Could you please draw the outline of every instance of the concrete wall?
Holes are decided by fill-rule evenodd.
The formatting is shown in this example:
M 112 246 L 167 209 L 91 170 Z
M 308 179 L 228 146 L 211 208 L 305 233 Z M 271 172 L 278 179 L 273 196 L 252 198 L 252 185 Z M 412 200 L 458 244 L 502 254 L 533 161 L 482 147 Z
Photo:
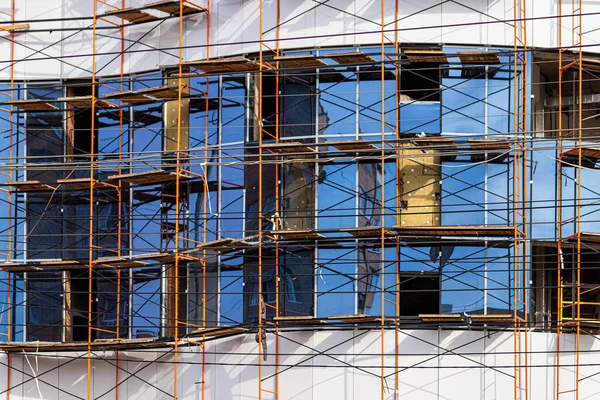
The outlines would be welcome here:
M 399 333 L 399 391 L 390 390 L 384 394 L 386 399 L 500 400 L 513 398 L 514 349 L 512 332 L 404 330 Z M 282 332 L 280 338 L 279 399 L 325 399 L 380 399 L 381 381 L 381 331 L 350 330 L 348 331 Z M 143 350 L 120 353 L 118 378 L 115 372 L 113 352 L 98 352 L 92 364 L 92 398 L 116 399 L 115 384 L 119 381 L 119 398 L 151 400 L 171 398 L 173 391 L 173 355 L 168 351 Z M 11 399 L 58 399 L 87 398 L 87 362 L 84 354 L 64 353 L 40 355 L 11 355 Z M 257 346 L 252 333 L 236 337 L 209 342 L 206 347 L 205 364 L 205 399 L 258 399 Z M 529 376 L 530 400 L 554 399 L 556 367 L 556 334 L 530 333 Z M 201 399 L 202 365 L 203 358 L 199 347 L 181 349 L 177 379 L 178 399 Z M 591 336 L 582 336 L 579 375 L 580 399 L 595 399 L 600 394 L 600 368 L 597 358 L 600 342 Z M 575 336 L 566 334 L 561 337 L 562 357 L 561 390 L 566 391 L 574 388 L 574 356 L 568 352 L 573 350 Z M 395 331 L 386 331 L 384 344 L 385 352 L 384 361 L 387 386 L 394 388 L 394 363 Z M 269 355 L 262 368 L 263 389 L 274 390 L 275 356 Z M 0 362 L 0 398 L 6 398 L 7 355 L 2 355 Z M 274 335 L 268 334 L 268 351 L 274 350 Z M 565 393 L 560 399 L 574 399 L 574 393 Z M 263 392 L 262 399 L 272 399 L 274 394 Z
M 61 31 L 16 33 L 15 59 L 22 60 L 15 65 L 15 78 L 20 79 L 44 79 L 85 77 L 91 74 L 92 30 L 77 31 L 93 24 L 91 19 L 77 19 L 92 16 L 94 0 L 21 0 L 17 2 L 16 20 L 54 19 L 75 19 L 62 21 L 31 23 L 31 29 L 76 29 Z M 406 43 L 442 43 L 480 46 L 513 46 L 513 28 L 511 23 L 502 21 L 513 19 L 513 0 L 463 0 L 455 2 L 434 0 L 399 1 L 399 41 Z M 381 42 L 381 0 L 328 0 L 322 5 L 312 0 L 281 1 L 281 49 L 377 44 Z M 211 0 L 210 57 L 221 57 L 259 51 L 259 0 Z M 152 22 L 125 28 L 125 71 L 142 71 L 177 62 L 179 39 L 179 20 L 175 18 L 158 23 Z M 528 14 L 528 45 L 539 47 L 557 47 L 557 0 L 535 1 L 527 0 Z M 100 75 L 119 74 L 121 41 L 119 30 L 98 30 L 97 43 L 97 70 Z M 183 54 L 185 60 L 203 59 L 206 55 L 206 15 L 195 15 L 185 19 L 183 44 L 185 48 Z M 597 51 L 595 46 L 600 39 L 600 30 L 595 30 L 594 22 L 600 12 L 600 3 L 590 0 L 584 0 L 583 11 L 586 15 L 583 24 L 584 37 L 583 43 L 588 51 Z M 276 0 L 264 0 L 264 40 L 275 40 L 276 12 Z M 6 55 L 0 66 L 0 79 L 10 78 L 10 42 L 3 39 L 0 43 L 0 53 Z M 393 37 L 395 13 L 394 1 L 386 0 L 385 5 L 385 28 L 389 37 Z M 570 18 L 564 18 L 564 38 L 570 40 Z M 126 5 L 136 7 L 149 3 L 145 0 L 126 0 Z M 98 15 L 111 9 L 102 3 L 98 3 Z M 569 15 L 570 3 L 563 5 L 563 15 Z M 98 27 L 111 27 L 109 23 L 99 20 Z M 8 38 L 8 33 L 0 33 L 4 37 Z

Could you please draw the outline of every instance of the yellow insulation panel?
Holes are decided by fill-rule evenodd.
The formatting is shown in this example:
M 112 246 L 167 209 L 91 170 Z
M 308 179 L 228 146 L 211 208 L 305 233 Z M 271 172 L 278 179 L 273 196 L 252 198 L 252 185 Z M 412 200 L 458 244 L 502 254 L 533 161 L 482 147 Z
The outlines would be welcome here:
M 408 227 L 417 226 L 441 226 L 441 174 L 440 157 L 433 152 L 419 149 L 410 144 L 403 147 L 401 151 L 399 178 L 400 182 L 400 195 L 401 205 L 398 217 L 400 226 Z

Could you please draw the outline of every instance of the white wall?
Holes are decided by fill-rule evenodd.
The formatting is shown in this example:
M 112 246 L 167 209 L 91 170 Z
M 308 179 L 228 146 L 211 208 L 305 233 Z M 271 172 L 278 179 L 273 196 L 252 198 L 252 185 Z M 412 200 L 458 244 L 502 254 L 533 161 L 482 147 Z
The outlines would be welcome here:
M 386 399 L 426 400 L 431 399 L 460 400 L 496 400 L 513 398 L 514 351 L 513 332 L 497 332 L 437 330 L 403 330 L 398 333 L 399 363 L 399 390 L 397 396 L 392 389 L 384 394 Z M 279 341 L 279 399 L 293 400 L 375 399 L 381 396 L 381 331 L 347 330 L 346 331 L 282 332 Z M 117 378 L 113 352 L 98 352 L 92 366 L 92 398 L 116 399 L 115 384 L 119 380 L 119 398 L 147 400 L 170 398 L 173 392 L 173 354 L 162 349 L 120 352 L 120 370 Z M 11 356 L 11 399 L 40 399 L 54 399 L 87 398 L 87 361 L 77 353 L 16 355 Z M 257 347 L 253 333 L 207 343 L 205 358 L 205 399 L 233 399 L 246 400 L 258 398 Z M 529 380 L 529 399 L 544 400 L 554 398 L 556 369 L 556 334 L 530 333 Z M 600 342 L 591 336 L 582 336 L 579 373 L 580 399 L 596 399 L 600 394 L 600 369 L 597 358 Z M 178 399 L 201 399 L 202 356 L 200 347 L 181 349 L 177 379 Z M 568 391 L 574 388 L 574 354 L 574 335 L 564 334 L 561 338 L 561 390 Z M 389 387 L 394 388 L 395 333 L 392 329 L 384 334 L 385 355 L 383 359 Z M 263 389 L 274 390 L 275 356 L 271 353 L 262 368 Z M 6 389 L 7 356 L 3 355 L 0 361 L 0 392 Z M 275 346 L 273 334 L 268 334 L 268 349 L 272 352 Z M 274 394 L 264 391 L 262 399 L 272 399 Z M 574 399 L 574 393 L 566 393 L 560 399 Z
M 477 47 L 514 45 L 512 23 L 501 22 L 513 19 L 513 0 L 463 0 L 456 2 L 433 0 L 408 0 L 399 2 L 398 27 L 399 41 L 406 43 L 440 43 L 473 45 Z M 332 46 L 377 44 L 381 42 L 381 0 L 330 0 L 323 5 L 313 0 L 281 1 L 280 47 L 284 49 Z M 17 33 L 16 39 L 15 59 L 20 60 L 16 65 L 15 78 L 20 79 L 44 79 L 85 77 L 90 75 L 92 67 L 92 31 L 67 31 Z M 259 0 L 211 0 L 210 57 L 221 57 L 259 51 Z M 145 71 L 177 62 L 179 41 L 179 20 L 175 18 L 160 23 L 150 22 L 125 29 L 125 46 L 128 51 L 124 61 L 125 72 Z M 89 17 L 93 15 L 93 0 L 21 0 L 17 2 L 16 20 Z M 557 0 L 535 1 L 527 0 L 528 14 L 528 45 L 539 47 L 556 47 L 557 39 Z M 98 30 L 103 37 L 97 36 L 97 69 L 101 75 L 119 74 L 121 60 L 118 56 L 121 46 L 119 30 Z M 183 43 L 185 60 L 203 59 L 206 55 L 206 15 L 196 15 L 185 18 Z M 583 11 L 586 16 L 583 23 L 584 43 L 587 51 L 599 51 L 595 46 L 600 40 L 600 30 L 594 30 L 600 7 L 600 2 L 584 0 Z M 276 12 L 276 0 L 264 0 L 264 40 L 275 40 Z M 91 26 L 92 20 L 84 20 L 31 23 L 31 29 L 56 28 L 70 29 Z M 0 33 L 0 54 L 5 55 L 0 66 L 0 79 L 9 79 L 10 44 L 7 33 Z M 385 26 L 387 37 L 394 38 L 395 1 L 387 0 L 385 4 Z M 570 40 L 570 18 L 564 18 L 564 40 Z M 126 0 L 128 6 L 141 6 L 149 2 L 144 0 Z M 99 15 L 110 9 L 106 4 L 97 3 Z M 570 4 L 563 6 L 563 15 L 571 13 Z M 111 26 L 106 21 L 98 21 L 99 28 Z M 63 59 L 50 59 L 59 56 Z

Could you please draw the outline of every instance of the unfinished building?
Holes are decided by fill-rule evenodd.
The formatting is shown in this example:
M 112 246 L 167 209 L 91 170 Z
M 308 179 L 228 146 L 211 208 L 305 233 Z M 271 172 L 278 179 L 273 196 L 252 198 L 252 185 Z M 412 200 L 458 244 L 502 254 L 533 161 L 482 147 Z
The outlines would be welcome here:
M 586 0 L 535 2 L 531 0 L 456 1 L 340 0 L 160 0 L 12 0 L 0 5 L 0 61 L 1 189 L 0 398 L 257 399 L 567 399 L 594 398 L 600 391 L 600 368 L 595 361 L 600 323 L 599 193 L 595 186 L 600 151 L 595 130 L 600 128 L 599 33 L 594 24 L 600 5 Z

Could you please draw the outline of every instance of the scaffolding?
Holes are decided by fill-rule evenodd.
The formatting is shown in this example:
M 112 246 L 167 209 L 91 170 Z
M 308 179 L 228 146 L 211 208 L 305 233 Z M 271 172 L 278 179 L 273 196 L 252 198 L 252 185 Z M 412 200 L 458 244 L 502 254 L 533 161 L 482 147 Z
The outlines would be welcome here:
M 582 165 L 585 158 L 583 154 L 583 71 L 583 26 L 582 1 L 573 0 L 570 5 L 570 11 L 566 11 L 562 1 L 559 5 L 558 22 L 558 49 L 559 55 L 558 72 L 558 108 L 562 110 L 565 85 L 572 85 L 572 102 L 566 114 L 569 122 L 565 125 L 563 112 L 559 112 L 558 121 L 559 130 L 558 159 L 558 186 L 557 229 L 559 266 L 557 280 L 559 288 L 557 306 L 558 323 L 557 330 L 556 399 L 573 396 L 576 400 L 580 398 L 579 384 L 580 380 L 580 355 L 582 327 L 582 322 L 594 323 L 588 318 L 582 317 L 582 305 L 600 305 L 600 303 L 593 301 L 582 301 L 582 240 L 582 181 Z M 575 164 L 566 165 L 574 167 L 576 192 L 573 204 L 574 214 L 568 218 L 564 218 L 562 182 L 565 154 L 575 154 Z M 566 379 L 560 374 L 564 364 L 561 346 L 566 347 L 561 341 L 564 331 L 574 331 L 574 375 Z M 576 261 L 573 275 L 567 278 L 563 268 L 563 243 L 575 240 Z M 565 224 L 574 224 L 572 234 L 565 234 Z M 567 143 L 572 143 L 576 146 L 565 151 L 563 140 Z M 568 82 L 565 78 L 568 72 L 572 73 Z M 564 19 L 571 20 L 566 25 Z
M 16 21 L 15 0 L 0 33 L 11 37 L 10 80 L 2 100 L 9 127 L 9 155 L 2 170 L 7 208 L 4 291 L 5 336 L 7 399 L 13 390 L 11 370 L 39 379 L 13 365 L 12 358 L 56 352 L 79 352 L 87 364 L 86 398 L 91 399 L 110 393 L 117 399 L 123 383 L 134 375 L 122 366 L 122 353 L 162 349 L 147 366 L 171 356 L 172 386 L 165 389 L 139 378 L 171 398 L 181 398 L 183 354 L 191 348 L 200 353 L 201 371 L 197 380 L 202 400 L 206 395 L 212 344 L 223 338 L 251 335 L 255 338 L 256 398 L 281 399 L 281 374 L 305 362 L 286 363 L 281 348 L 288 341 L 379 379 L 380 399 L 401 398 L 403 365 L 401 343 L 407 329 L 479 329 L 512 333 L 512 375 L 514 399 L 529 399 L 535 390 L 531 382 L 531 329 L 539 327 L 533 311 L 535 265 L 531 185 L 538 134 L 532 127 L 532 68 L 544 64 L 527 41 L 529 19 L 525 0 L 513 0 L 512 48 L 466 48 L 401 43 L 400 1 L 380 0 L 380 19 L 374 22 L 379 44 L 287 51 L 280 29 L 298 16 L 281 17 L 281 0 L 259 2 L 257 52 L 218 58 L 211 42 L 211 1 L 166 0 L 128 8 L 125 1 L 93 0 L 91 72 L 89 78 L 46 84 L 17 83 L 14 70 L 19 33 L 35 28 L 35 21 Z M 556 151 L 556 272 L 556 304 L 545 329 L 556 334 L 555 399 L 579 395 L 581 336 L 598 326 L 599 317 L 583 310 L 600 304 L 585 294 L 600 288 L 584 284 L 583 250 L 599 241 L 594 233 L 583 231 L 584 170 L 594 169 L 600 151 L 587 145 L 584 118 L 585 72 L 599 66 L 584 55 L 582 0 L 573 0 L 570 11 L 558 10 L 558 48 L 551 51 L 558 78 Z M 378 332 L 381 347 L 376 367 L 362 368 L 329 353 L 295 341 L 287 332 L 322 330 Z M 178 49 L 154 49 L 177 61 L 150 75 L 128 73 L 125 59 L 133 46 L 144 41 L 145 33 L 134 41 L 125 34 L 129 27 L 147 27 L 147 35 L 166 21 L 178 21 Z M 43 291 L 61 291 L 59 340 L 38 340 L 32 334 L 31 309 Z M 62 134 L 61 152 L 45 157 L 24 146 L 45 133 L 33 119 L 55 118 Z M 94 391 L 93 370 L 100 351 L 114 351 L 114 387 L 99 396 Z M 204 59 L 187 60 L 186 30 L 192 17 L 205 20 Z M 485 120 L 477 133 L 444 134 L 443 119 L 475 120 L 469 107 L 483 104 Z M 444 308 L 442 282 L 458 285 L 447 292 L 483 292 L 482 297 L 460 311 Z M 323 104 L 328 102 L 350 114 L 352 127 L 336 135 L 324 132 L 330 126 L 343 126 L 346 114 L 331 122 Z M 239 295 L 242 320 L 225 317 L 220 299 L 227 293 Z M 59 242 L 44 242 L 38 226 L 45 220 L 60 220 L 50 209 L 59 203 L 61 230 L 44 232 Z M 120 47 L 105 66 L 98 59 L 107 56 L 97 46 L 108 30 Z M 222 119 L 228 106 L 243 114 L 230 118 L 242 134 L 228 142 Z M 331 313 L 321 304 L 335 296 L 349 296 L 349 313 Z M 573 364 L 563 362 L 565 333 L 574 333 Z M 484 98 L 478 98 L 449 79 L 484 85 Z M 564 168 L 574 173 L 575 194 L 571 198 L 563 193 Z M 433 103 L 435 116 L 411 122 L 410 114 Z M 456 92 L 465 98 L 464 104 L 442 106 L 441 95 Z M 421 311 L 411 303 L 426 302 L 426 296 L 437 296 L 434 307 Z M 101 71 L 112 62 L 119 62 L 118 76 L 106 77 Z M 573 249 L 571 275 L 566 277 L 564 251 Z M 116 133 L 106 143 L 97 138 L 107 126 Z M 467 223 L 470 212 L 482 212 L 483 223 Z M 504 180 L 502 191 L 487 186 L 495 178 Z M 499 94 L 507 97 L 502 108 L 489 99 Z M 238 99 L 226 99 L 225 89 L 242 93 Z M 225 169 L 236 171 L 237 182 L 227 181 Z M 454 351 L 432 343 L 440 356 Z M 230 272 L 238 274 L 226 286 L 221 279 Z M 469 197 L 475 191 L 483 192 L 483 203 Z M 563 377 L 565 367 L 573 367 L 572 379 Z M 468 280 L 470 275 L 481 279 L 483 288 Z M 446 189 L 446 181 L 459 183 L 458 189 Z M 136 333 L 134 319 L 146 320 Z M 238 198 L 227 198 L 227 190 L 239 192 Z M 488 297 L 505 308 L 488 306 Z M 355 85 L 350 93 L 336 86 Z M 146 293 L 149 281 L 160 286 Z M 572 101 L 562 92 L 568 84 Z M 292 114 L 306 111 L 304 121 Z M 237 280 L 240 293 L 229 289 Z M 159 311 L 143 314 L 150 305 Z M 145 326 L 158 329 L 147 335 Z M 35 282 L 45 283 L 36 293 Z M 109 306 L 100 304 L 100 292 Z M 483 368 L 495 368 L 469 359 Z

